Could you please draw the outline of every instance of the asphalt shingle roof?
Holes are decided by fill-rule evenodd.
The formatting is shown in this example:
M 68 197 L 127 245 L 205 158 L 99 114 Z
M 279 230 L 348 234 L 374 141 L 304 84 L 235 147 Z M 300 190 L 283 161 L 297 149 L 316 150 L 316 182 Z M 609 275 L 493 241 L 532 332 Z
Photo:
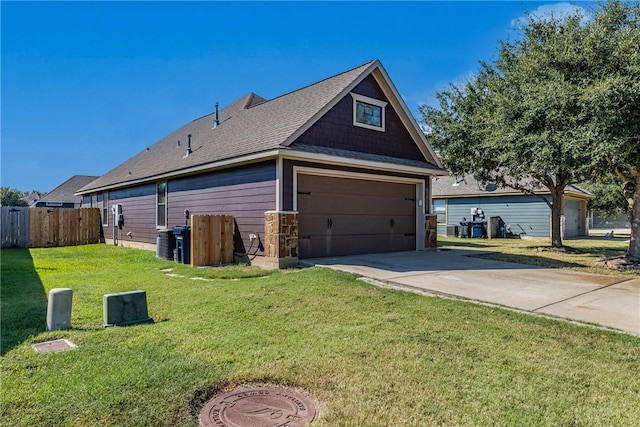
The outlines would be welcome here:
M 522 194 L 520 191 L 509 188 L 499 188 L 494 185 L 489 184 L 485 185 L 480 184 L 470 173 L 462 178 L 455 177 L 450 175 L 437 177 L 432 180 L 432 193 L 433 197 L 452 197 L 486 196 L 512 194 Z M 568 185 L 566 191 L 589 198 L 594 197 L 591 193 L 575 185 Z M 536 192 L 541 194 L 550 193 L 546 187 L 541 186 Z
M 73 203 L 77 203 L 81 201 L 81 197 L 74 195 L 78 190 L 89 184 L 98 178 L 98 176 L 75 175 L 39 199 L 37 200 L 40 202 L 52 202 Z
M 285 147 L 291 143 L 294 133 L 311 121 L 329 104 L 350 87 L 353 83 L 380 63 L 372 61 L 353 69 L 273 99 L 267 100 L 251 93 L 243 97 L 219 111 L 219 125 L 214 128 L 214 113 L 199 118 L 183 126 L 81 189 L 80 193 L 116 185 L 131 183 L 150 178 L 224 160 Z M 193 151 L 189 156 L 185 156 L 188 136 L 191 133 L 191 147 Z

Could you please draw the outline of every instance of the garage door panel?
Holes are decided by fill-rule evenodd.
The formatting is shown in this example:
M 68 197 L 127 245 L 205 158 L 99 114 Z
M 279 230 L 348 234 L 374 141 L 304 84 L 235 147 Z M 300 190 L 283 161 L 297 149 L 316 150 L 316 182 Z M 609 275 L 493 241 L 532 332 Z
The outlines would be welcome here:
M 331 194 L 351 194 L 355 193 L 363 195 L 375 195 L 387 197 L 415 197 L 415 186 L 408 184 L 401 184 L 399 188 L 397 183 L 393 183 L 377 181 L 375 186 L 371 186 L 372 181 L 356 179 L 350 179 L 330 177 L 324 177 L 309 175 L 298 175 L 298 191 Z
M 416 244 L 416 185 L 412 184 L 341 178 L 299 174 L 298 179 L 297 207 L 299 214 L 299 253 L 302 258 L 368 253 L 415 250 Z
M 392 216 L 398 214 L 411 215 L 415 215 L 415 199 L 401 198 L 396 197 L 392 198 L 386 198 L 381 196 L 367 195 L 342 194 L 334 195 L 323 193 L 323 194 L 312 192 L 309 194 L 298 194 L 298 210 L 307 210 L 313 207 L 313 212 L 330 215 L 333 214 L 348 214 L 353 212 L 354 206 L 354 196 L 356 196 L 358 205 L 357 207 L 359 212 L 367 212 L 374 215 L 385 215 Z
M 311 214 L 306 216 L 305 220 L 300 222 L 299 229 L 299 235 L 319 235 L 327 233 L 330 229 L 335 235 L 382 234 L 401 234 L 410 233 L 415 234 L 415 217 L 396 215 L 392 217 L 384 217 L 367 214 L 329 215 Z
M 300 253 L 306 253 L 311 254 L 306 257 L 316 257 L 337 256 L 357 254 L 370 253 L 372 248 L 386 248 L 386 250 L 378 252 L 393 252 L 415 250 L 415 237 L 398 235 L 388 236 L 369 236 L 359 236 L 355 238 L 350 236 L 334 236 L 329 238 L 317 236 L 313 237 L 301 237 L 299 241 Z

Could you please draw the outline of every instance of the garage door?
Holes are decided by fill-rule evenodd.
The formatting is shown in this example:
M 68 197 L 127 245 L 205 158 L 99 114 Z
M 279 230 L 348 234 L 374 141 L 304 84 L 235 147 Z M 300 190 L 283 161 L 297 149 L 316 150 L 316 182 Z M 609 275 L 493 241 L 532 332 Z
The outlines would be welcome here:
M 564 237 L 568 238 L 571 237 L 576 237 L 581 235 L 580 224 L 580 202 L 572 200 L 565 200 L 565 233 Z
M 304 258 L 416 250 L 416 184 L 395 183 L 299 174 L 297 182 L 297 209 L 299 213 L 299 257 Z

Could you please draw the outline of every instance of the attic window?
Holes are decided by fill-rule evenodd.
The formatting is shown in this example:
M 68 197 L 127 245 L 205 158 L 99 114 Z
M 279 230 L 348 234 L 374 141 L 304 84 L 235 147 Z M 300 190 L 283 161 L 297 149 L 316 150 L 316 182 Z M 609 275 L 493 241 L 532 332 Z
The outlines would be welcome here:
M 353 100 L 353 125 L 379 131 L 385 131 L 385 108 L 388 102 L 381 101 L 376 99 L 353 93 L 351 93 Z

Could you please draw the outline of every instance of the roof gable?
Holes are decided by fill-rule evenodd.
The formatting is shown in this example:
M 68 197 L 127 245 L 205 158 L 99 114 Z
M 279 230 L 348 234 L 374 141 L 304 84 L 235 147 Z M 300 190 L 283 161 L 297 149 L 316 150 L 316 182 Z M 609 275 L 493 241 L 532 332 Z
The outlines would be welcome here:
M 369 74 L 320 118 L 316 121 L 289 146 L 295 149 L 305 151 L 317 150 L 322 146 L 326 151 L 330 149 L 363 153 L 422 162 L 424 167 L 433 167 L 420 149 L 400 118 L 400 114 L 390 105 L 387 97 L 374 77 Z M 385 103 L 384 112 L 384 130 L 371 129 L 354 125 L 354 119 L 353 115 L 354 103 L 361 96 Z
M 80 189 L 89 184 L 98 178 L 97 176 L 75 175 L 58 186 L 42 197 L 37 200 L 41 202 L 51 202 L 74 203 L 79 202 L 82 200 L 74 194 Z
M 215 113 L 201 117 L 181 127 L 80 190 L 79 194 L 159 179 L 163 177 L 183 174 L 195 168 L 206 167 L 215 163 L 279 149 L 287 149 L 299 136 L 346 95 L 368 75 L 373 74 L 396 110 L 400 112 L 404 125 L 409 125 L 409 131 L 428 161 L 440 167 L 440 163 L 427 143 L 422 133 L 384 71 L 380 62 L 376 60 L 273 99 L 267 100 L 251 92 L 219 111 L 219 125 L 214 126 Z M 187 144 L 192 149 L 187 156 Z

